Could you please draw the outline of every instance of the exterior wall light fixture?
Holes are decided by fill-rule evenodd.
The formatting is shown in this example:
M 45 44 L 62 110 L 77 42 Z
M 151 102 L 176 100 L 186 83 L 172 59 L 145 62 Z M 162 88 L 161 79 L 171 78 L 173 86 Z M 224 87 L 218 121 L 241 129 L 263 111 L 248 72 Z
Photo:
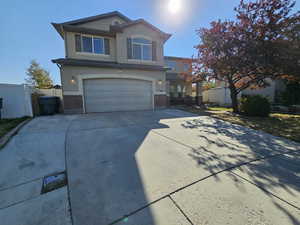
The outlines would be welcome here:
M 73 75 L 70 81 L 73 85 L 74 84 L 76 83 L 76 80 L 74 76 Z

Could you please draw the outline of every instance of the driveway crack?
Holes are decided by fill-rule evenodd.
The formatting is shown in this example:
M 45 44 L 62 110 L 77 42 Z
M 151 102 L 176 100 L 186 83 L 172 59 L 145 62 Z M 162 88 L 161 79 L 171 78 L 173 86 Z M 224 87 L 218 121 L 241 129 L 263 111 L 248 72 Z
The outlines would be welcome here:
M 41 195 L 37 195 L 37 196 L 32 197 L 19 201 L 8 205 L 4 207 L 1 207 L 0 210 L 1 210 L 12 207 L 13 206 L 18 205 L 31 200 L 39 198 Z
M 73 121 L 75 120 L 75 118 L 71 120 L 66 130 L 65 137 L 64 149 L 65 151 L 65 171 L 68 182 L 67 183 L 67 195 L 69 196 L 67 196 L 69 204 L 69 209 L 71 224 L 73 225 L 74 223 L 72 209 L 71 201 L 70 196 L 70 185 L 68 171 L 67 160 L 68 162 L 67 157 L 67 146 L 68 134 Z
M 256 184 L 249 180 L 241 176 L 234 172 L 230 171 L 227 171 L 233 174 L 243 180 L 257 187 L 267 193 L 278 199 L 295 208 L 299 210 L 300 210 L 300 208 L 297 206 L 280 197 L 264 188 L 257 184 Z
M 176 202 L 172 197 L 173 196 L 169 195 L 170 200 L 172 201 L 175 206 L 181 213 L 191 225 L 195 225 L 193 223 L 185 213 Z
M 41 180 L 45 177 L 44 176 L 42 177 L 41 177 L 30 180 L 20 183 L 19 183 L 15 185 L 10 186 L 2 188 L 1 190 L 0 188 L 0 192 L 15 188 L 20 186 L 28 184 L 36 181 Z

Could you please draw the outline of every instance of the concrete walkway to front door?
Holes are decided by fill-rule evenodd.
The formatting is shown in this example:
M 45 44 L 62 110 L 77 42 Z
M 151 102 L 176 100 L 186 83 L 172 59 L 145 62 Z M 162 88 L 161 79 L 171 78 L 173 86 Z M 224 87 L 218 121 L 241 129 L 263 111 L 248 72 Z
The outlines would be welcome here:
M 109 224 L 152 225 L 185 224 L 300 224 L 300 149 L 299 144 L 261 132 L 232 124 L 206 116 L 198 116 L 178 110 L 170 110 L 157 111 L 104 113 L 66 116 L 39 117 L 27 124 L 0 153 L 0 214 L 1 224 L 54 224 L 94 225 Z M 66 169 L 68 176 L 68 186 L 43 195 L 39 194 L 42 177 Z

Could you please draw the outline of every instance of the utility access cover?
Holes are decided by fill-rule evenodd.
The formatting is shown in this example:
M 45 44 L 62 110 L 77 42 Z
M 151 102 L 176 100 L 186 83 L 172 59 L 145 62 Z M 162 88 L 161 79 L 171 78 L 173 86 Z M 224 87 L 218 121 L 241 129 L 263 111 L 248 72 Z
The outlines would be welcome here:
M 41 193 L 42 194 L 52 191 L 56 189 L 58 189 L 66 185 L 67 185 L 67 177 L 65 172 L 66 171 L 54 174 L 44 177 L 43 181 L 43 185 Z

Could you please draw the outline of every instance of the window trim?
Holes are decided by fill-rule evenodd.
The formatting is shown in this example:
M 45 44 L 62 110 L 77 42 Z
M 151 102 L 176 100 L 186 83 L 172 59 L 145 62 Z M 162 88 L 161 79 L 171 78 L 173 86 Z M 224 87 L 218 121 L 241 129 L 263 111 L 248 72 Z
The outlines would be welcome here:
M 105 37 L 93 35 L 85 34 L 77 33 L 80 35 L 81 47 L 82 45 L 81 49 L 82 51 L 78 52 L 76 51 L 77 54 L 84 55 L 102 56 L 108 57 L 111 55 L 109 54 L 105 54 Z M 83 41 L 83 37 L 91 37 L 92 39 L 92 48 L 93 52 L 89 52 L 83 51 Z M 103 53 L 95 53 L 94 50 L 94 38 L 101 39 L 102 39 L 103 49 Z
M 133 61 L 148 62 L 154 62 L 153 59 L 152 50 L 153 46 L 152 39 L 149 37 L 141 35 L 137 35 L 139 36 L 133 36 L 129 37 L 131 38 L 131 45 L 132 59 L 129 60 Z M 133 46 L 134 44 L 142 46 L 141 47 L 141 59 L 138 59 L 134 58 L 133 49 L 134 49 Z M 150 59 L 144 59 L 143 56 L 143 46 L 150 46 Z M 139 38 L 144 39 L 150 41 L 150 44 L 137 43 L 135 42 L 134 41 L 135 38 Z
M 93 53 L 96 54 L 105 54 L 105 43 L 104 38 L 100 37 L 94 37 L 93 35 L 92 39 L 92 43 Z M 102 41 L 103 51 L 103 53 L 95 53 L 94 42 L 94 38 L 99 39 Z
M 78 52 L 75 54 L 90 56 L 97 56 L 106 57 L 110 57 L 110 55 L 102 54 L 95 53 L 83 52 Z

